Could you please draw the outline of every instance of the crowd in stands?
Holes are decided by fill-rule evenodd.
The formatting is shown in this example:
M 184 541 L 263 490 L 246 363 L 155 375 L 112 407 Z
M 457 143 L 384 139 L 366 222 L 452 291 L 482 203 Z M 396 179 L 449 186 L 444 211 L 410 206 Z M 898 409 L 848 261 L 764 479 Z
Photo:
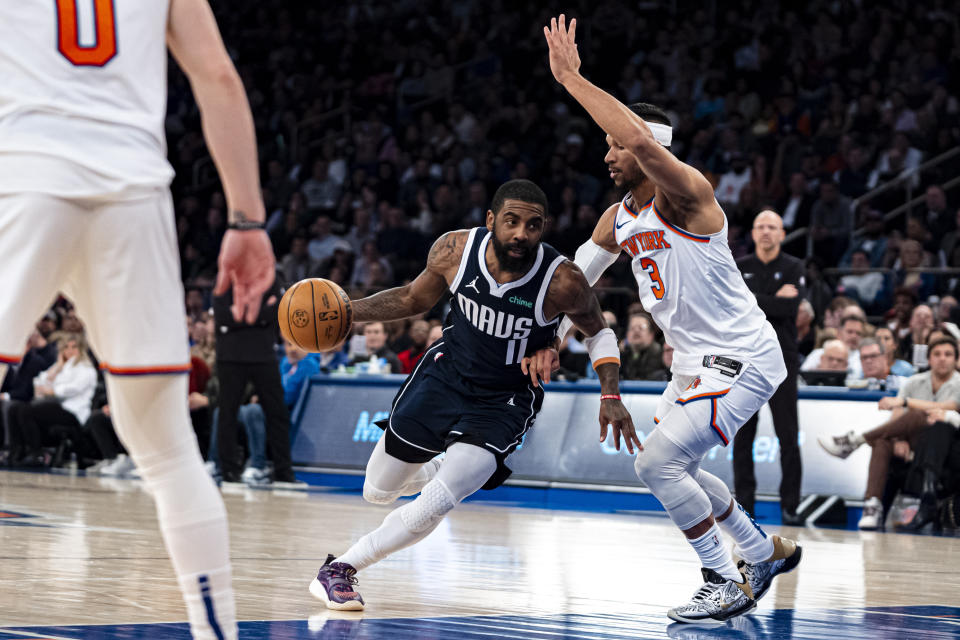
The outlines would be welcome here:
M 729 243 L 736 259 L 752 251 L 749 230 L 755 213 L 768 206 L 781 215 L 786 232 L 809 228 L 812 256 L 803 234 L 784 244 L 784 250 L 807 261 L 797 320 L 801 378 L 892 390 L 905 389 L 910 376 L 927 369 L 937 340 L 960 337 L 960 274 L 921 271 L 933 267 L 960 268 L 960 192 L 946 184 L 960 173 L 960 154 L 921 174 L 914 169 L 960 144 L 960 21 L 946 0 L 784 3 L 747 0 L 712 10 L 699 5 L 679 15 L 644 3 L 573 2 L 583 66 L 594 81 L 624 100 L 652 102 L 666 109 L 674 122 L 673 153 L 708 176 L 729 219 Z M 605 139 L 550 77 L 541 30 L 551 11 L 534 3 L 490 4 L 474 0 L 324 3 L 240 0 L 214 4 L 224 37 L 250 94 L 260 145 L 263 190 L 281 287 L 310 276 L 338 281 L 354 299 L 407 281 L 421 270 L 431 241 L 447 230 L 484 224 L 491 194 L 505 179 L 530 178 L 548 193 L 550 219 L 545 239 L 569 256 L 590 235 L 602 211 L 622 197 L 605 175 Z M 108 400 L 76 315 L 63 299 L 38 323 L 22 362 L 3 383 L 7 463 L 29 465 L 65 464 L 70 454 L 108 476 L 135 472 L 112 428 Z M 217 184 L 204 181 L 206 161 L 198 110 L 184 76 L 171 66 L 167 122 L 170 160 L 178 174 L 173 185 L 192 359 L 189 404 L 201 449 L 217 474 L 220 389 L 216 326 L 209 292 L 226 223 L 226 202 Z M 288 417 L 306 379 L 318 372 L 355 371 L 408 374 L 442 329 L 445 301 L 419 319 L 359 326 L 341 349 L 316 355 L 278 343 L 275 360 Z M 668 380 L 673 351 L 629 291 L 636 287 L 624 256 L 597 285 L 605 315 L 621 340 L 622 376 L 632 380 Z M 269 482 L 272 427 L 259 401 L 262 390 L 245 389 L 236 415 L 246 464 L 243 481 Z M 592 375 L 584 347 L 573 334 L 564 341 L 560 362 L 569 379 Z M 912 194 L 924 197 L 900 217 L 885 219 Z M 855 206 L 858 197 L 892 180 L 892 188 Z

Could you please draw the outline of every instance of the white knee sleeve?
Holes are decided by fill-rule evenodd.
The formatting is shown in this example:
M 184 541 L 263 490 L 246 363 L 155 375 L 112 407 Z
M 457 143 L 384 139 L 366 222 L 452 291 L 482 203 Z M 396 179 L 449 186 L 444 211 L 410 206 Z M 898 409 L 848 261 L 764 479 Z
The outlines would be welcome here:
M 419 533 L 433 529 L 457 503 L 450 491 L 442 481 L 435 479 L 425 486 L 419 497 L 412 502 L 400 508 L 399 513 L 404 524 L 412 533 Z
M 670 517 L 681 530 L 685 530 L 705 520 L 711 513 L 711 503 L 704 491 L 686 469 L 692 463 L 688 454 L 662 434 L 659 430 L 655 430 L 644 442 L 644 450 L 638 453 L 635 463 L 635 470 L 638 476 L 662 504 Z
M 698 467 L 693 476 L 696 481 L 704 490 L 710 500 L 713 514 L 718 517 L 727 512 L 730 507 L 733 497 L 727 485 L 722 480 Z
M 392 503 L 399 498 L 402 494 L 400 490 L 386 491 L 380 489 L 372 485 L 368 478 L 364 483 L 363 488 L 363 499 L 373 504 L 379 504 L 383 505 Z
M 385 452 L 385 439 L 381 438 L 375 447 L 367 463 L 365 480 L 363 490 L 363 497 L 366 501 L 376 504 L 390 504 L 402 495 L 410 495 L 406 488 L 417 476 L 423 465 L 405 462 Z

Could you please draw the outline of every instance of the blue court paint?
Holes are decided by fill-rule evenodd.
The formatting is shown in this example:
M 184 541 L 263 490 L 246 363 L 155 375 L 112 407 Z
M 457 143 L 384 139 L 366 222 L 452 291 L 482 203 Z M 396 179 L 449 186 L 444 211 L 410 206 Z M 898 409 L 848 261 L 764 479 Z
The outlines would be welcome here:
M 858 640 L 940 640 L 960 637 L 960 607 L 934 606 L 878 607 L 848 609 L 764 610 L 762 604 L 759 611 L 725 623 L 707 626 L 671 623 L 663 613 L 583 614 L 566 614 L 543 616 L 492 616 L 425 618 L 365 619 L 361 617 L 330 619 L 325 612 L 307 620 L 240 622 L 240 637 L 246 640 L 290 640 L 304 638 L 322 640 L 487 640 L 494 638 L 525 640 L 656 640 L 667 638 L 686 640 L 739 639 L 816 640 L 843 638 Z M 191 640 L 187 624 L 144 624 L 140 625 L 120 625 L 0 628 L 0 640 L 55 637 L 73 640 Z

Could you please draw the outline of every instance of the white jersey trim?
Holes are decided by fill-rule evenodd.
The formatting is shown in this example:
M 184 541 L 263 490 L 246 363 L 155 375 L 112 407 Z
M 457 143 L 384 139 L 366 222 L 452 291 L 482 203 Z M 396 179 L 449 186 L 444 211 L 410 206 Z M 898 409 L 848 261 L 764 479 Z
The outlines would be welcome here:
M 532 279 L 538 271 L 543 259 L 543 248 L 542 244 L 538 246 L 537 256 L 532 267 L 522 278 L 502 284 L 498 283 L 489 273 L 485 260 L 485 252 L 493 232 L 489 232 L 480 243 L 478 251 L 478 261 L 481 272 L 489 284 L 490 289 L 489 294 L 495 297 L 501 298 L 507 291 L 524 285 Z
M 547 322 L 543 313 L 543 305 L 548 288 L 558 266 L 567 259 L 564 256 L 560 255 L 548 266 L 539 292 L 536 300 L 535 309 L 535 318 L 540 326 L 546 326 L 559 322 L 559 315 L 551 321 Z
M 450 293 L 455 293 L 460 283 L 470 255 L 470 248 L 472 247 L 478 228 L 474 228 L 470 230 L 468 238 L 462 254 L 456 275 L 449 287 Z

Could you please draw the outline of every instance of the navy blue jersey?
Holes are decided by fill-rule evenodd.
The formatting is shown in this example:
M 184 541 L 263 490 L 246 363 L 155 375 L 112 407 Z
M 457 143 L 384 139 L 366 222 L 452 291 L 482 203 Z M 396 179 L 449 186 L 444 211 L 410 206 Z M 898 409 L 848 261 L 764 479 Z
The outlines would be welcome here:
M 543 316 L 543 305 L 550 282 L 556 269 L 565 258 L 551 246 L 541 243 L 534 262 L 529 271 L 518 280 L 500 284 L 489 274 L 484 255 L 493 234 L 485 228 L 479 227 L 470 231 L 457 274 L 450 287 L 452 293 L 451 308 L 444 325 L 443 339 L 446 343 L 443 356 L 451 358 L 457 371 L 473 384 L 494 389 L 525 387 L 530 377 L 523 374 L 520 367 L 521 359 L 553 343 L 559 317 L 548 321 Z

